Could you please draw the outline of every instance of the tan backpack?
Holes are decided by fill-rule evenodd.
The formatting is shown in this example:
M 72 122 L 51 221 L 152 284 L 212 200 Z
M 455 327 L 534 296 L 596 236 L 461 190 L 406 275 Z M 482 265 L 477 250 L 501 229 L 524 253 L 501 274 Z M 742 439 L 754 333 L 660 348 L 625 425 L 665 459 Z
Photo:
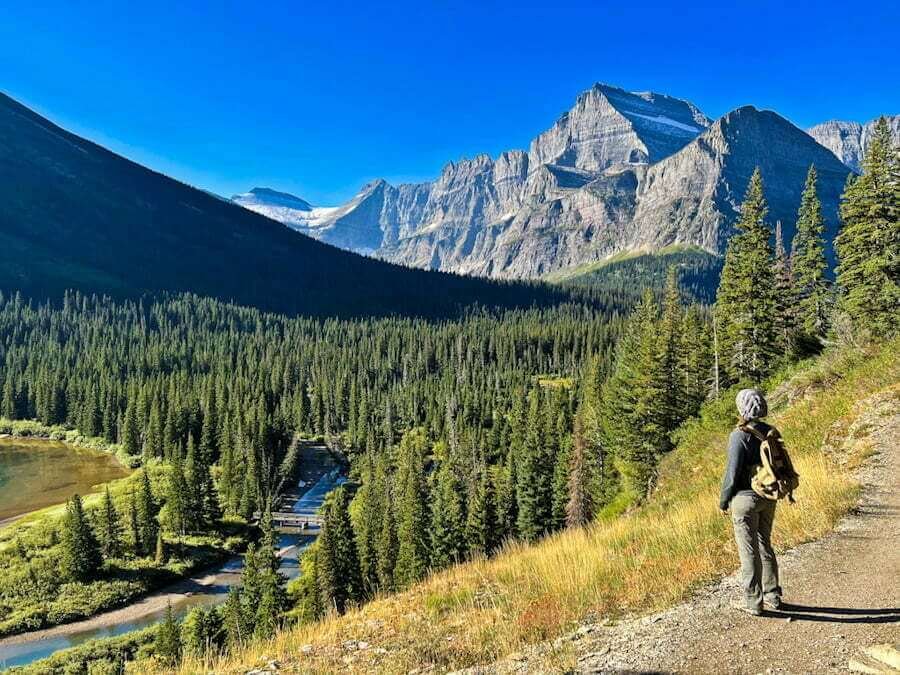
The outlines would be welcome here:
M 794 468 L 780 433 L 772 426 L 766 434 L 749 423 L 738 427 L 743 431 L 751 434 L 760 441 L 760 463 L 752 466 L 750 471 L 751 479 L 751 487 L 755 493 L 762 497 L 772 500 L 777 500 L 787 497 L 790 503 L 794 503 L 793 492 L 799 485 L 799 477 Z

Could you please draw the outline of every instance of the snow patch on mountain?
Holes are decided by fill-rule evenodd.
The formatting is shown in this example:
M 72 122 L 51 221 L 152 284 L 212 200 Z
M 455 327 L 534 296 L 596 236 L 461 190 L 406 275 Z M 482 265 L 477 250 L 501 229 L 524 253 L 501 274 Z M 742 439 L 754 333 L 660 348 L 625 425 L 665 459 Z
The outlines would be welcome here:
M 696 135 L 702 132 L 702 128 L 683 123 L 662 115 L 653 116 L 630 112 L 626 112 L 625 115 L 638 117 L 649 121 L 668 126 Z
M 288 193 L 280 192 L 267 188 L 261 188 L 257 187 L 246 193 L 234 195 L 232 201 L 250 210 L 283 223 L 295 229 L 302 231 L 324 227 L 329 223 L 331 216 L 341 207 L 314 207 L 304 200 Z

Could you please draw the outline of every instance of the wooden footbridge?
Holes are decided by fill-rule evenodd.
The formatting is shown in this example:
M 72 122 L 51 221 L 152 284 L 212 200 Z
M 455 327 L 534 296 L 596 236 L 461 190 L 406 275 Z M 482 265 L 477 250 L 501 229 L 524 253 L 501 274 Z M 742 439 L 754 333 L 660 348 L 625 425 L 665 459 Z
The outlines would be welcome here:
M 320 528 L 322 525 L 322 519 L 320 515 L 301 514 L 289 512 L 276 512 L 272 514 L 273 523 L 276 528 L 283 528 L 287 527 L 304 529 L 315 528 Z
M 322 517 L 316 514 L 311 514 L 288 512 L 272 512 L 272 519 L 275 529 L 282 530 L 287 528 L 304 530 L 311 529 L 319 529 L 322 525 Z M 259 512 L 253 514 L 253 522 L 258 523 L 261 516 Z

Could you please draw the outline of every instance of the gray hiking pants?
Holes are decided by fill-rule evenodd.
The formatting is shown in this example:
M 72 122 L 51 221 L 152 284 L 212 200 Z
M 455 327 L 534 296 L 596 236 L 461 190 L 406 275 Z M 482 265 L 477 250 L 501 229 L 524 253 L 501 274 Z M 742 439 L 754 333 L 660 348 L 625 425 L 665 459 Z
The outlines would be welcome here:
M 741 564 L 740 577 L 747 607 L 753 609 L 761 609 L 764 597 L 768 599 L 782 595 L 779 584 L 777 560 L 771 544 L 771 534 L 777 502 L 755 495 L 738 494 L 732 499 L 730 506 L 736 543 Z

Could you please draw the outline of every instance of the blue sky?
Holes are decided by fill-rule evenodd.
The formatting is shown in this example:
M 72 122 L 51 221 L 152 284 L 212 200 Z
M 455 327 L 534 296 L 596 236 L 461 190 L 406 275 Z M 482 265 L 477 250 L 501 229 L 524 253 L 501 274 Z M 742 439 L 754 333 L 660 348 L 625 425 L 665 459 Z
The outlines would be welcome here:
M 776 110 L 802 127 L 833 118 L 866 121 L 882 113 L 900 114 L 900 10 L 897 2 L 658 3 L 648 2 L 408 2 L 379 3 L 301 2 L 279 3 L 154 3 L 125 8 L 125 3 L 9 3 L 0 22 L 0 88 L 60 124 L 147 165 L 195 185 L 228 195 L 260 184 L 287 190 L 322 206 L 347 199 L 366 181 L 382 176 L 393 182 L 433 178 L 447 160 L 523 147 L 573 103 L 576 95 L 597 80 L 636 90 L 654 90 L 689 99 L 713 118 L 746 103 Z

